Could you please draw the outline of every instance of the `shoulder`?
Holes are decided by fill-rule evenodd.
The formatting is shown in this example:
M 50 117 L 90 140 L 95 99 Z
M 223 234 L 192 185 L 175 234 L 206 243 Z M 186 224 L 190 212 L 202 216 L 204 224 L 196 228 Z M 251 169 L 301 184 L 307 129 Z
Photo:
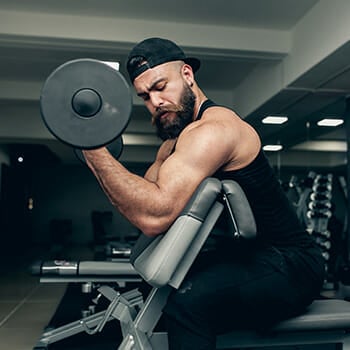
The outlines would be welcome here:
M 200 120 L 196 120 L 187 127 L 181 135 L 181 137 L 196 134 L 200 135 L 202 134 L 207 137 L 216 137 L 221 138 L 226 136 L 233 139 L 237 140 L 243 129 L 247 127 L 247 123 L 242 120 L 234 111 L 228 108 L 219 106 L 214 106 L 205 110 Z
M 227 120 L 231 122 L 238 122 L 238 121 L 242 122 L 243 120 L 235 111 L 227 107 L 216 105 L 218 106 L 213 106 L 205 110 L 201 119 L 202 120 L 207 120 L 209 121 L 214 119 L 212 118 L 223 121 Z
M 186 127 L 179 136 L 176 145 L 177 154 L 190 154 L 193 160 L 206 159 L 208 162 L 208 157 L 215 162 L 215 165 L 219 166 L 227 162 L 231 159 L 233 149 L 235 149 L 239 142 L 239 137 L 240 133 L 239 128 L 236 124 L 235 118 L 239 118 L 233 112 L 226 108 L 220 107 L 211 107 L 204 112 L 201 119 L 193 122 Z
M 256 155 L 261 146 L 260 139 L 255 129 L 241 118 L 233 111 L 227 108 L 215 106 L 207 109 L 203 114 L 201 119 L 190 124 L 180 135 L 176 147 L 186 152 L 189 148 L 200 155 L 206 154 L 206 160 L 208 157 L 217 158 L 218 162 L 216 164 L 220 166 L 229 164 L 238 167 L 249 163 Z

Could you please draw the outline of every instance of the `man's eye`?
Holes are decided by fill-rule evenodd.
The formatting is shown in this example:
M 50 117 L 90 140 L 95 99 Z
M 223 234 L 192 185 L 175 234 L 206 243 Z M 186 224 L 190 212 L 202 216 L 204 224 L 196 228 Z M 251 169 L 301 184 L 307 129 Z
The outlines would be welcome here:
M 156 86 L 156 90 L 161 91 L 165 88 L 166 84 L 161 84 Z

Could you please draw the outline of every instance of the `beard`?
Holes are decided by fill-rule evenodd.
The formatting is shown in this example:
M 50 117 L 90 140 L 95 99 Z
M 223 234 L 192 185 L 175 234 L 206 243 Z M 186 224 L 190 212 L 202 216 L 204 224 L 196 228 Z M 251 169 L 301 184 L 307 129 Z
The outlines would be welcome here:
M 168 139 L 174 139 L 179 136 L 183 129 L 193 121 L 194 107 L 196 98 L 193 92 L 188 85 L 184 85 L 180 100 L 179 105 L 171 105 L 163 108 L 159 108 L 156 112 L 152 117 L 152 124 L 156 126 L 157 137 L 158 136 L 164 141 Z M 172 120 L 162 119 L 161 116 L 167 112 L 172 112 L 176 113 L 177 117 Z

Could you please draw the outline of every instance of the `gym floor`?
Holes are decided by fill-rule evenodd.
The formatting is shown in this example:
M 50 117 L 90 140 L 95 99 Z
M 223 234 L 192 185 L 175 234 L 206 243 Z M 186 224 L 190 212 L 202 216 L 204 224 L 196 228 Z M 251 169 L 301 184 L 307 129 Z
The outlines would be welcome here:
M 39 279 L 30 275 L 28 268 L 25 264 L 20 264 L 4 271 L 1 271 L 0 280 L 0 349 L 23 350 L 31 350 L 36 343 L 43 329 L 48 323 L 61 299 L 66 287 L 66 284 L 40 284 Z
M 30 266 L 35 260 L 50 259 L 50 251 L 43 249 L 32 249 L 30 254 L 11 254 L 11 256 L 3 257 L 0 262 L 0 349 L 23 350 L 30 350 L 34 347 L 45 327 L 49 322 L 62 298 L 67 286 L 65 283 L 40 283 L 39 278 L 30 274 Z M 87 248 L 76 248 L 71 248 L 68 255 L 73 258 L 79 256 L 88 258 Z

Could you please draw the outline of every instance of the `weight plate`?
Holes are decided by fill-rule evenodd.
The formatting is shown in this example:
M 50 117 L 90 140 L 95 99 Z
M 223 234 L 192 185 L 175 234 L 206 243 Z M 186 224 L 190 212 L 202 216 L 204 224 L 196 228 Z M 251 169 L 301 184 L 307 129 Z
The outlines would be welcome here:
M 43 120 L 50 132 L 58 139 L 67 144 L 79 149 L 91 149 L 101 147 L 111 142 L 123 133 L 129 122 L 132 106 L 132 98 L 128 84 L 120 72 L 100 61 L 92 59 L 79 59 L 64 63 L 52 72 L 43 85 L 40 98 L 40 109 Z

